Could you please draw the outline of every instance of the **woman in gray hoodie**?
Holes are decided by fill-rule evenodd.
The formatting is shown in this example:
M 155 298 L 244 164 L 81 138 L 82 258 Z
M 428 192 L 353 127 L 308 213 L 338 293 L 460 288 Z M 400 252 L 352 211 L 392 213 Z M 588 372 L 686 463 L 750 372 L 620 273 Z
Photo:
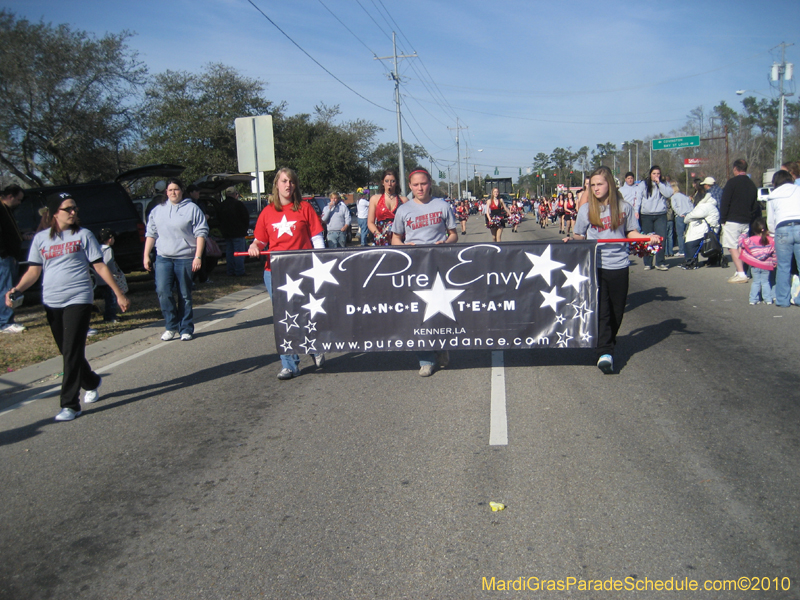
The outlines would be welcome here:
M 666 239 L 667 223 L 667 201 L 673 194 L 672 188 L 662 180 L 661 171 L 659 165 L 652 165 L 647 178 L 640 183 L 637 199 L 637 206 L 635 211 L 638 215 L 643 233 L 655 233 L 663 239 Z M 665 250 L 663 246 L 655 256 L 655 269 L 665 271 L 669 268 L 664 262 Z M 649 255 L 643 258 L 645 271 L 651 269 L 652 259 Z

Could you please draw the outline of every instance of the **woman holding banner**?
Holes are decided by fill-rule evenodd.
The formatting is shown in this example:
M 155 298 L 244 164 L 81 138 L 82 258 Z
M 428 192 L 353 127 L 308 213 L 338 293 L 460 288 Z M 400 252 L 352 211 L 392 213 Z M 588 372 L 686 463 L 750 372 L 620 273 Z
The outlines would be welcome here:
M 618 190 L 611 170 L 604 166 L 591 173 L 587 202 L 579 209 L 572 237 L 577 240 L 595 240 L 629 238 L 647 240 L 654 245 L 662 239 L 656 235 L 644 235 L 639 232 L 633 207 L 626 202 Z M 621 324 L 627 299 L 629 276 L 629 245 L 625 243 L 601 243 L 597 254 L 598 294 L 598 309 L 597 366 L 605 374 L 614 373 L 613 356 L 617 334 Z
M 442 199 L 431 199 L 432 179 L 427 170 L 419 168 L 409 173 L 409 181 L 413 196 L 412 200 L 402 205 L 397 211 L 392 230 L 392 245 L 452 244 L 457 242 L 456 219 L 450 204 Z M 432 375 L 435 364 L 444 369 L 449 363 L 449 352 L 443 351 L 418 353 L 420 368 L 419 375 L 425 377 Z
M 277 171 L 273 184 L 271 199 L 258 218 L 254 232 L 254 240 L 248 250 L 250 257 L 259 258 L 262 250 L 276 251 L 321 249 L 325 248 L 322 225 L 319 218 L 309 202 L 302 202 L 297 174 L 289 168 L 282 168 Z M 285 354 L 280 356 L 282 368 L 276 377 L 281 380 L 287 380 L 300 375 L 299 365 L 300 359 L 297 354 Z M 265 286 L 272 299 L 273 292 L 269 253 L 267 254 L 264 275 Z M 312 356 L 317 367 L 321 368 L 325 360 L 324 354 L 320 353 Z
M 398 175 L 394 169 L 386 169 L 381 176 L 382 195 L 373 195 L 370 199 L 368 217 L 368 227 L 374 238 L 376 246 L 386 246 L 392 244 L 392 226 L 397 208 L 407 202 L 407 198 L 399 195 L 397 190 L 398 186 Z

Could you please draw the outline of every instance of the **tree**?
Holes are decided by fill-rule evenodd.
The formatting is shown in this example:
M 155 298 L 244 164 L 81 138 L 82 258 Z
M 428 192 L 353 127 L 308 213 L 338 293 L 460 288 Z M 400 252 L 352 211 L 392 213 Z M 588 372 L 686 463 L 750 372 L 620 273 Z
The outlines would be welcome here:
M 0 35 L 6 42 L 0 48 L 0 163 L 11 173 L 28 185 L 72 183 L 98 178 L 111 179 L 132 160 L 131 148 L 135 138 L 133 119 L 136 95 L 146 78 L 146 70 L 126 44 L 130 33 L 108 34 L 98 39 L 84 31 L 73 30 L 68 26 L 29 22 L 6 10 L 0 10 Z
M 184 177 L 188 182 L 211 173 L 238 172 L 236 147 L 235 118 L 271 114 L 275 120 L 282 116 L 283 104 L 275 106 L 263 96 L 264 85 L 261 81 L 244 77 L 233 68 L 220 64 L 210 64 L 199 74 L 171 71 L 157 75 L 146 90 L 146 100 L 142 111 L 143 139 L 146 147 L 143 158 L 147 162 L 163 162 L 180 164 L 186 167 Z
M 370 165 L 372 169 L 372 177 L 377 182 L 380 178 L 381 172 L 386 169 L 392 168 L 399 171 L 399 161 L 398 144 L 394 142 L 379 145 L 371 154 L 370 161 Z M 427 168 L 422 162 L 428 157 L 428 153 L 424 147 L 416 144 L 412 145 L 403 141 L 403 147 L 404 167 L 407 174 L 416 168 L 421 166 Z

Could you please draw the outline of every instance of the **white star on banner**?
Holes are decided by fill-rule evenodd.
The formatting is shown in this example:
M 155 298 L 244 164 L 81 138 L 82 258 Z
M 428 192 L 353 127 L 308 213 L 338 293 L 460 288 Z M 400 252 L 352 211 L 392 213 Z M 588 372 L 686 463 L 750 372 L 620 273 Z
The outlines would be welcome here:
M 299 314 L 292 315 L 286 310 L 286 315 L 284 319 L 278 322 L 285 325 L 287 331 L 294 327 L 300 328 L 296 321 Z
M 284 353 L 288 353 L 292 349 L 292 345 L 291 341 L 284 340 L 281 346 L 283 349 Z
M 575 310 L 575 315 L 572 317 L 573 319 L 578 318 L 581 320 L 581 323 L 585 323 L 589 315 L 594 312 L 588 308 L 584 300 L 580 305 L 576 304 L 577 300 L 570 304 Z
M 557 313 L 557 306 L 558 302 L 566 300 L 564 299 L 566 298 L 558 296 L 556 292 L 557 287 L 555 285 L 550 292 L 540 291 L 540 293 L 544 296 L 544 300 L 540 307 L 550 306 Z
M 557 345 L 560 347 L 567 347 L 569 340 L 575 339 L 571 336 L 570 336 L 568 331 L 562 332 L 557 332 L 558 338 Z
M 293 237 L 292 226 L 298 221 L 288 221 L 285 214 L 282 219 L 279 223 L 272 223 L 273 228 L 277 231 L 277 238 L 280 238 L 283 234 L 287 234 Z
M 301 285 L 302 279 L 294 280 L 287 274 L 286 279 L 286 284 L 282 286 L 278 287 L 278 289 L 287 292 L 287 301 L 292 299 L 294 295 L 302 296 L 304 295 L 301 289 Z
M 316 254 L 312 254 L 313 267 L 310 269 L 302 272 L 299 274 L 314 279 L 314 291 L 317 292 L 323 283 L 327 282 L 338 285 L 338 281 L 332 276 L 331 271 L 337 260 L 335 259 L 326 263 L 324 263 L 318 258 Z
M 306 353 L 316 352 L 315 343 L 316 339 L 310 339 L 307 337 L 305 337 L 305 342 L 299 345 L 304 349 Z
M 558 314 L 555 318 L 557 323 L 559 324 L 559 325 L 564 323 L 566 320 L 566 319 L 562 314 Z
M 565 266 L 566 264 L 551 260 L 551 247 L 549 244 L 540 256 L 527 252 L 525 254 L 531 262 L 533 266 L 526 276 L 526 279 L 541 275 L 549 286 L 551 283 L 551 272 L 557 268 Z
M 581 333 L 580 337 L 582 342 L 588 342 L 591 338 L 592 337 L 588 332 L 585 332 Z
M 429 290 L 417 291 L 413 292 L 426 302 L 426 308 L 423 323 L 438 313 L 440 313 L 455 321 L 456 320 L 451 303 L 466 290 L 461 290 L 447 289 L 442 282 L 441 274 L 437 273 L 436 278 L 432 286 Z
M 580 291 L 579 288 L 580 283 L 589 279 L 589 278 L 580 274 L 579 270 L 581 266 L 577 265 L 572 272 L 562 269 L 562 273 L 567 277 L 566 282 L 561 286 L 564 287 L 571 286 L 578 292 Z
M 305 327 L 308 331 L 310 334 L 312 331 L 316 331 L 316 322 L 310 321 L 309 321 L 307 325 Z
M 322 308 L 322 304 L 325 300 L 325 298 L 316 299 L 312 294 L 309 294 L 310 301 L 307 305 L 302 305 L 302 308 L 307 308 L 310 312 L 310 318 L 312 318 L 318 313 L 327 314 L 325 310 Z

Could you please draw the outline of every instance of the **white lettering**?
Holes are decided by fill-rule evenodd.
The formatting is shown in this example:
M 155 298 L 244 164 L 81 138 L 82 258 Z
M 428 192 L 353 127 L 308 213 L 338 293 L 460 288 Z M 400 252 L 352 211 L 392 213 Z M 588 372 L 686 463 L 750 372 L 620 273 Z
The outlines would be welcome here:
M 447 272 L 445 278 L 449 284 L 459 286 L 466 286 L 480 279 L 483 275 L 479 275 L 470 281 L 458 282 L 451 279 L 451 274 L 457 269 L 462 266 L 474 262 L 471 260 L 467 260 L 462 256 L 467 253 L 476 248 L 490 248 L 500 254 L 501 250 L 498 246 L 487 244 L 479 244 L 475 246 L 471 246 L 460 251 L 458 255 L 459 263 L 450 268 Z
M 515 300 L 505 300 L 503 303 L 503 309 L 506 310 L 515 310 Z
M 395 312 L 402 313 L 404 309 L 404 305 L 400 302 L 399 302 L 395 304 L 394 308 Z
M 356 307 L 353 305 L 350 304 L 346 305 L 346 314 L 351 315 L 355 313 L 356 311 Z
M 491 300 L 487 306 L 487 311 L 496 311 L 497 309 L 497 308 L 494 302 L 492 301 Z

